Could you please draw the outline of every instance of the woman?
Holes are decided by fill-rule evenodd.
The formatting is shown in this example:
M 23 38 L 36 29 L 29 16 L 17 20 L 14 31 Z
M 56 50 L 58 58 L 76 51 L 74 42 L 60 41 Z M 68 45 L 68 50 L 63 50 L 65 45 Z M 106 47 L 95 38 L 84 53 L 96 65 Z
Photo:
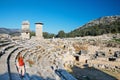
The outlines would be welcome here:
M 24 61 L 22 56 L 20 52 L 18 56 L 18 61 L 17 65 L 19 74 L 23 77 L 25 73 L 24 65 Z

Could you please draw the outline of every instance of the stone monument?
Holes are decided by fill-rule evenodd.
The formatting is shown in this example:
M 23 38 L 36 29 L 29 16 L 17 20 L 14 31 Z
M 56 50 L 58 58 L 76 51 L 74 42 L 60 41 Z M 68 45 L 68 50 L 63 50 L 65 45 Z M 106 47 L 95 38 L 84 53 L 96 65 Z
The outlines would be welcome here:
M 43 23 L 35 23 L 36 27 L 36 32 L 35 32 L 37 40 L 38 39 L 43 39 L 43 34 L 42 29 Z
M 29 21 L 23 21 L 22 23 L 22 27 L 21 38 L 24 39 L 30 39 L 30 31 L 29 27 L 30 29 L 30 25 Z

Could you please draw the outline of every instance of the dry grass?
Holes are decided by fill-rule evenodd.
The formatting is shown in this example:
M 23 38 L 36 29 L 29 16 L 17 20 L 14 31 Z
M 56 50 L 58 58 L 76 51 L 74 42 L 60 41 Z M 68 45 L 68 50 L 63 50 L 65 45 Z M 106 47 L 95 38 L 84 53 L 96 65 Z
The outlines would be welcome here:
M 88 46 L 84 45 L 73 44 L 73 46 L 76 52 L 79 52 L 81 50 L 88 50 Z
M 28 59 L 28 60 L 25 61 L 28 62 L 31 68 L 34 63 L 33 61 Z

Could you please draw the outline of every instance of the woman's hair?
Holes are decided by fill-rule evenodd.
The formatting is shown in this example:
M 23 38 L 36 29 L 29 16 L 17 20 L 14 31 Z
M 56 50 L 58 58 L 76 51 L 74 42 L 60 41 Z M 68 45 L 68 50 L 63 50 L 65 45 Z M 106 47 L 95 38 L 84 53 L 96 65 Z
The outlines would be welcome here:
M 21 53 L 19 53 L 18 56 L 18 60 L 22 57 Z

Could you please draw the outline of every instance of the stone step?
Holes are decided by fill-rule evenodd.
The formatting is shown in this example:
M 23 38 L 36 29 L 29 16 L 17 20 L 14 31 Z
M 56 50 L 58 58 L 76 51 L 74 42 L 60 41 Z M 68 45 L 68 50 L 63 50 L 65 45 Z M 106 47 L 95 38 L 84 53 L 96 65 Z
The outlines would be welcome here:
M 21 47 L 13 53 L 11 57 L 11 59 L 14 59 L 14 62 L 17 57 L 18 53 L 23 51 L 24 50 L 26 49 Z
M 2 74 L 8 71 L 6 70 L 8 69 L 7 66 L 7 58 L 9 54 L 10 53 L 4 52 L 6 53 L 2 56 L 1 56 L 0 60 L 0 64 L 2 64 L 0 70 L 1 75 Z M 13 48 L 15 47 L 11 48 L 12 51 Z
M 22 46 L 18 46 L 18 49 L 12 53 L 11 54 L 10 59 L 9 57 L 10 70 L 12 80 L 21 80 L 20 75 L 19 76 L 16 66 L 16 62 L 15 64 L 16 57 L 20 51 L 21 53 L 21 51 L 25 49 L 20 47 Z M 12 74 L 12 73 L 16 73 L 17 74 Z
M 9 80 L 9 75 L 6 71 L 6 73 L 0 75 L 0 80 Z
M 65 70 L 59 69 L 60 70 L 56 70 L 56 74 L 60 76 L 60 78 L 63 78 L 60 80 L 78 80 L 75 78 Z
M 13 43 L 11 43 L 9 44 L 8 45 L 3 47 L 2 50 L 6 50 L 13 47 L 14 46 L 16 45 Z
M 11 79 L 14 80 L 21 80 L 21 79 L 18 73 L 11 73 Z
M 10 57 L 13 56 L 11 55 L 15 53 L 13 52 L 15 52 L 20 48 L 22 47 L 20 46 L 15 46 L 14 48 L 8 51 L 9 54 L 7 58 L 7 65 L 9 74 L 10 80 L 12 79 L 12 75 L 14 75 L 11 73 L 17 73 L 16 66 L 15 65 L 15 61 L 13 60 L 10 61 L 10 59 L 14 59 Z M 14 80 L 17 80 L 15 77 Z M 16 76 L 18 77 L 20 76 Z M 18 79 L 19 79 L 20 78 L 18 78 Z
M 12 42 L 7 42 L 3 43 L 0 43 L 0 48 L 7 45 L 11 43 Z
M 5 54 L 5 51 L 15 46 L 15 44 L 10 44 L 6 46 L 5 46 L 0 49 L 0 55 L 1 53 L 0 57 Z

